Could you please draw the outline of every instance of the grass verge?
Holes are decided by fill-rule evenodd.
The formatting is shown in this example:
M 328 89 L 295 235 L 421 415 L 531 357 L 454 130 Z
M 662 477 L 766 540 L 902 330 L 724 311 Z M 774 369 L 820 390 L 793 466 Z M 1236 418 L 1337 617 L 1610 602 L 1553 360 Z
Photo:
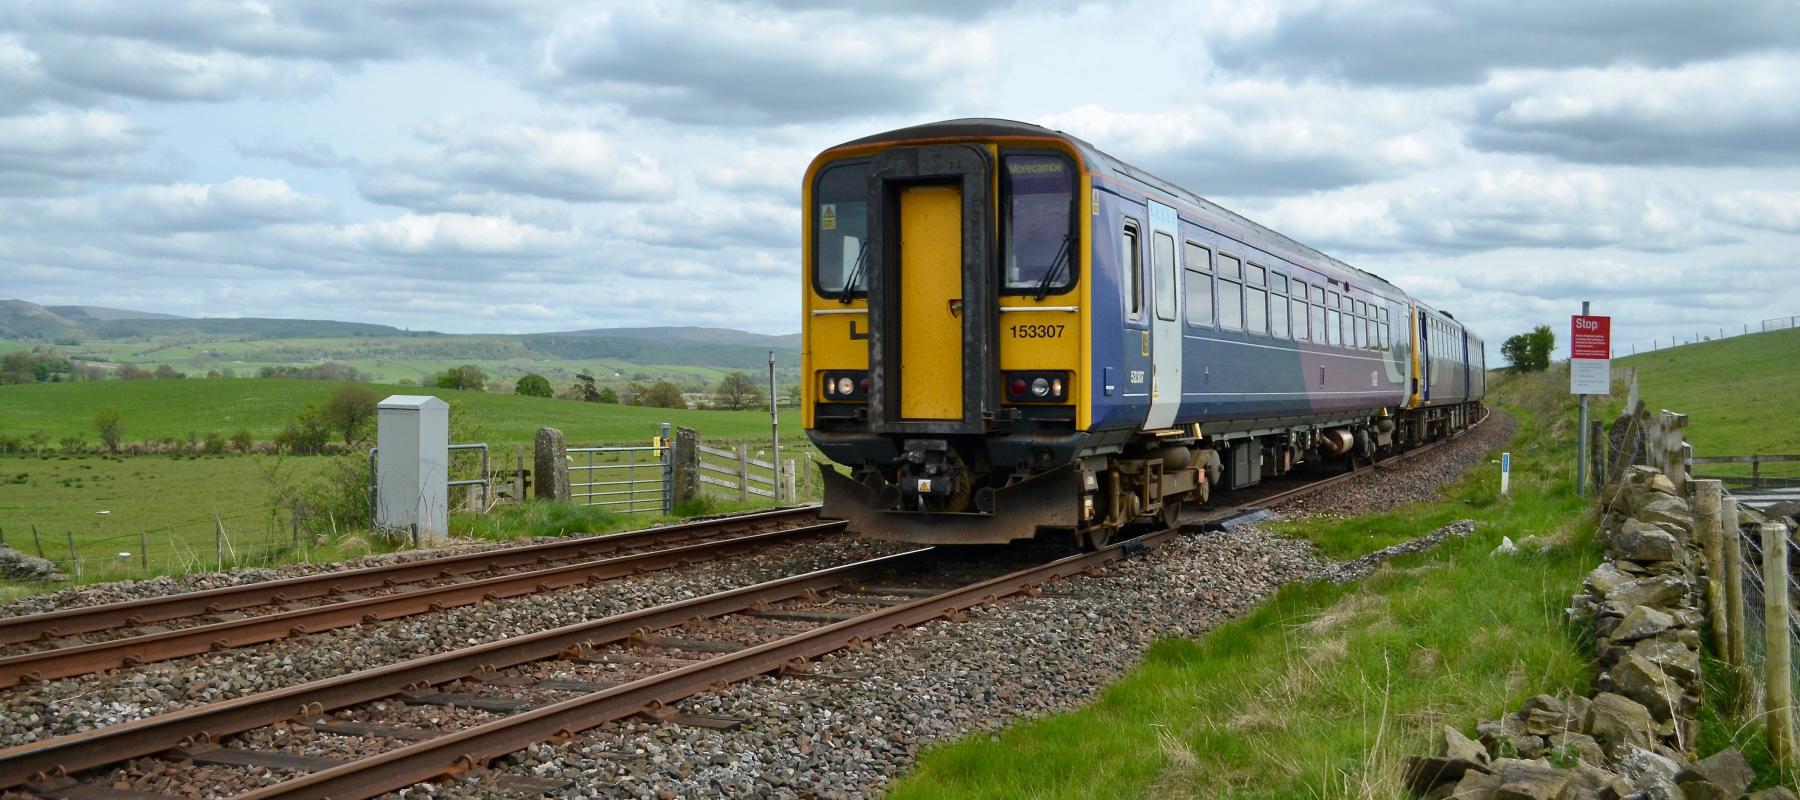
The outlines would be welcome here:
M 930 750 L 891 796 L 900 798 L 1156 796 L 1246 798 L 1401 798 L 1400 758 L 1430 750 L 1435 730 L 1447 723 L 1469 731 L 1478 719 L 1498 717 L 1533 694 L 1586 692 L 1591 682 L 1588 648 L 1561 620 L 1568 597 L 1601 556 L 1592 534 L 1594 516 L 1573 490 L 1575 413 L 1563 374 L 1518 377 L 1498 382 L 1493 400 L 1518 418 L 1511 497 L 1497 495 L 1495 467 L 1478 468 L 1444 491 L 1444 499 L 1366 518 L 1282 526 L 1285 533 L 1311 539 L 1334 558 L 1347 558 L 1417 536 L 1456 518 L 1476 519 L 1477 534 L 1426 553 L 1397 558 L 1360 583 L 1344 586 L 1317 582 L 1287 586 L 1248 617 L 1224 626 L 1198 641 L 1166 640 L 1089 707 Z M 1516 556 L 1489 555 L 1504 535 L 1523 545 Z

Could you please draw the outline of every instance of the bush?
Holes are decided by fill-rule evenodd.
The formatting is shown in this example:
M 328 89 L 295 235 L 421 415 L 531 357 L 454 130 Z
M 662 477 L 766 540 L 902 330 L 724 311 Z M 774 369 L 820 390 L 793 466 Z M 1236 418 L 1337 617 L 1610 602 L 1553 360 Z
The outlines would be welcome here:
M 65 455 L 78 455 L 86 451 L 85 435 L 75 434 L 64 437 L 59 441 L 61 452 Z
M 365 385 L 353 383 L 344 385 L 335 391 L 327 401 L 322 413 L 326 424 L 340 432 L 346 445 L 352 444 L 366 429 L 369 423 L 376 417 L 382 396 L 379 392 Z
M 103 444 L 107 449 L 109 453 L 117 454 L 124 429 L 122 415 L 116 408 L 104 408 L 97 413 L 95 419 L 95 425 Z
M 489 376 L 484 371 L 473 365 L 465 364 L 434 375 L 431 380 L 432 384 L 438 388 L 483 391 Z
M 233 447 L 241 453 L 248 454 L 253 448 L 255 444 L 255 439 L 253 434 L 246 428 L 240 428 L 230 437 L 230 441 Z
M 202 447 L 202 452 L 207 455 L 221 455 L 225 452 L 226 446 L 226 439 L 219 433 L 215 431 L 210 431 L 204 435 Z
M 658 381 L 646 390 L 639 397 L 639 405 L 651 407 L 679 409 L 685 409 L 687 405 L 679 387 L 668 381 Z
M 548 398 L 553 396 L 553 389 L 548 379 L 541 375 L 533 373 L 520 378 L 514 388 L 514 393 L 518 395 L 535 397 Z
M 24 440 L 17 436 L 0 432 L 0 454 L 19 453 L 23 452 L 26 446 Z

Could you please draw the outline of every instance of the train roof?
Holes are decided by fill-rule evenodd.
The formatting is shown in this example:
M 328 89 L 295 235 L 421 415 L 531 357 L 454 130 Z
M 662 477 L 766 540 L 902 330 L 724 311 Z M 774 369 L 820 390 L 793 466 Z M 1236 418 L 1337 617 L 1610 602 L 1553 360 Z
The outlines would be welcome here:
M 1175 197 L 1208 213 L 1213 214 L 1280 248 L 1286 249 L 1303 259 L 1314 261 L 1371 281 L 1409 298 L 1408 294 L 1384 278 L 1346 263 L 1267 227 L 1131 164 L 1108 154 L 1079 137 L 1031 123 L 995 118 L 966 118 L 921 124 L 875 134 L 844 143 L 830 149 L 876 144 L 938 139 L 984 139 L 1014 137 L 1059 138 L 1080 149 L 1087 160 Z

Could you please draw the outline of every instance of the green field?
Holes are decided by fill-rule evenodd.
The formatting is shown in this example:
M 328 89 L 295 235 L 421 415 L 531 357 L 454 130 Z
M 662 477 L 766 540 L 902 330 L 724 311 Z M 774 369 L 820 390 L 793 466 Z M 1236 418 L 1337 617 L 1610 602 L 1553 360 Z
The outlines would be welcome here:
M 1728 338 L 1635 355 L 1616 362 L 1615 376 L 1622 369 L 1635 369 L 1643 397 L 1649 410 L 1667 409 L 1689 415 L 1688 440 L 1692 443 L 1695 455 L 1800 454 L 1800 425 L 1795 424 L 1796 405 L 1800 405 L 1800 328 Z
M 116 408 L 124 415 L 125 441 L 145 441 L 215 431 L 227 436 L 242 427 L 266 442 L 309 403 L 322 404 L 341 383 L 297 380 L 186 380 L 164 381 L 111 381 L 0 386 L 0 432 L 20 437 L 42 430 L 52 443 L 70 434 L 82 434 L 95 443 L 94 416 L 102 408 Z M 646 442 L 663 422 L 695 429 L 706 439 L 760 439 L 769 436 L 769 418 L 766 411 L 709 411 L 661 409 L 431 388 L 373 385 L 382 394 L 430 394 L 452 403 L 454 424 L 477 434 L 491 445 L 529 445 L 538 427 L 559 427 L 571 444 Z M 781 430 L 793 438 L 801 435 L 797 410 L 782 411 Z

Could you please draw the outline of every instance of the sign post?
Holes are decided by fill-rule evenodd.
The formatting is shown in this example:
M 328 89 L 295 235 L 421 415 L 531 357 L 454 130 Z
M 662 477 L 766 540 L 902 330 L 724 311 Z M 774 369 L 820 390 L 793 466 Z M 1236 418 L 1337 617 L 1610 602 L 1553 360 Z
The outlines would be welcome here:
M 1588 429 L 1588 396 L 1592 394 L 1608 394 L 1610 390 L 1610 317 L 1589 315 L 1590 303 L 1584 300 L 1581 314 L 1572 317 L 1571 327 L 1570 392 L 1580 396 L 1579 429 L 1579 452 L 1577 466 L 1577 494 L 1586 496 L 1588 454 L 1591 446 Z
M 1500 490 L 1500 494 L 1504 496 L 1509 493 L 1510 464 L 1510 452 L 1502 452 L 1501 457 Z

